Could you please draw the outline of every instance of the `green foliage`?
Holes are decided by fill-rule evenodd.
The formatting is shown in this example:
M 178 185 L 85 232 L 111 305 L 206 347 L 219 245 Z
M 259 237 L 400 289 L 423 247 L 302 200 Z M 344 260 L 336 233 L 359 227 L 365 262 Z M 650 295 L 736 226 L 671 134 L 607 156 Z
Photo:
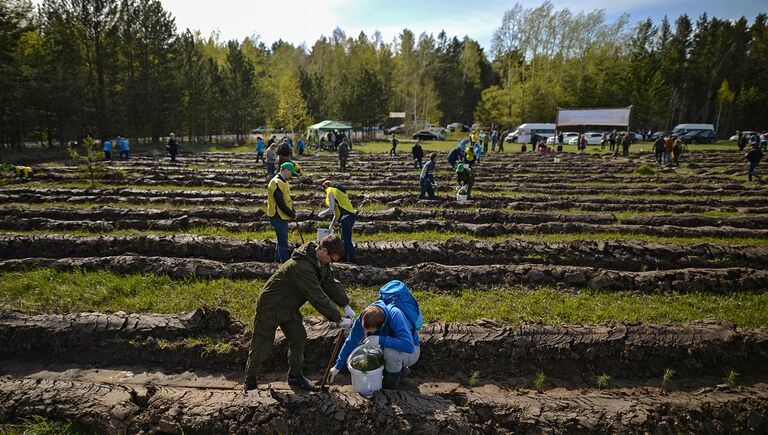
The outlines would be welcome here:
M 84 161 L 87 172 L 88 179 L 90 180 L 90 187 L 95 190 L 95 179 L 104 172 L 104 163 L 99 161 L 99 154 L 96 149 L 94 139 L 88 136 L 83 141 L 84 155 L 79 154 L 78 150 L 72 145 L 68 146 L 67 151 L 70 157 L 74 160 Z
M 477 386 L 480 380 L 481 375 L 480 371 L 474 370 L 470 373 L 470 376 L 468 382 L 469 386 L 473 388 Z
M 662 378 L 662 388 L 666 388 L 671 380 L 675 376 L 676 372 L 674 369 L 670 368 L 666 368 L 664 371 Z
M 8 435 L 74 435 L 87 433 L 76 424 L 70 420 L 56 421 L 50 419 L 39 415 L 35 415 L 28 418 L 23 418 L 19 424 L 0 425 L 0 433 Z
M 648 165 L 640 165 L 635 169 L 633 173 L 636 175 L 641 176 L 655 176 L 657 175 L 657 171 L 655 169 Z
M 414 288 L 414 294 L 426 319 L 450 322 L 470 322 L 488 317 L 504 325 L 533 321 L 556 325 L 565 324 L 596 323 L 612 320 L 635 322 L 666 322 L 679 323 L 708 318 L 718 318 L 733 322 L 739 326 L 768 326 L 768 312 L 761 308 L 768 305 L 768 294 L 732 293 L 717 295 L 698 293 L 645 294 L 629 292 L 595 291 L 584 290 L 576 294 L 545 288 L 535 290 L 514 287 L 489 290 L 464 289 L 447 293 L 436 293 Z M 58 272 L 48 268 L 33 271 L 0 273 L 0 308 L 30 312 L 76 312 L 89 310 L 170 313 L 192 310 L 203 305 L 222 307 L 246 325 L 250 325 L 259 293 L 265 282 L 260 280 L 202 279 L 189 278 L 175 281 L 167 276 L 120 275 L 104 271 L 90 272 L 80 271 Z M 355 306 L 365 306 L 373 301 L 377 293 L 373 288 L 353 288 L 348 291 Z M 301 310 L 304 315 L 317 314 L 308 304 Z
M 733 387 L 737 386 L 740 375 L 739 373 L 732 369 L 727 373 L 727 374 L 724 379 L 724 381 L 728 386 L 733 388 Z
M 603 389 L 609 387 L 612 381 L 612 377 L 606 374 L 607 373 L 602 373 L 597 379 L 597 384 L 598 388 Z
M 537 391 L 541 391 L 546 381 L 546 377 L 543 371 L 538 371 L 535 376 L 534 382 L 534 386 Z

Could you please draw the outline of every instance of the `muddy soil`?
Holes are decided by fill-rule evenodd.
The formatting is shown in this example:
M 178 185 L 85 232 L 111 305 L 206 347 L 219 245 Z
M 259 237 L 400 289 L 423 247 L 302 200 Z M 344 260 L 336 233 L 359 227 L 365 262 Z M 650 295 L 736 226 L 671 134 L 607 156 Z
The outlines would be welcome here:
M 226 313 L 212 308 L 176 315 L 99 314 L 29 315 L 11 312 L 0 313 L 0 345 L 8 351 L 0 362 L 0 420 L 11 421 L 33 415 L 72 420 L 89 430 L 103 432 L 230 433 L 303 431 L 309 429 L 322 433 L 357 431 L 435 433 L 446 431 L 465 433 L 518 432 L 584 433 L 598 431 L 701 432 L 768 431 L 768 386 L 761 380 L 767 375 L 764 360 L 768 351 L 767 329 L 740 329 L 724 322 L 701 321 L 683 325 L 643 325 L 618 323 L 558 327 L 528 324 L 505 328 L 489 322 L 466 324 L 428 323 L 422 331 L 422 356 L 399 391 L 380 391 L 368 400 L 351 391 L 347 374 L 326 392 L 302 392 L 290 390 L 283 380 L 287 345 L 280 333 L 259 389 L 248 393 L 241 392 L 242 363 L 249 337 Z M 315 380 L 328 357 L 337 331 L 320 319 L 310 318 L 306 323 L 309 338 L 306 351 L 308 375 Z M 228 352 L 206 352 L 177 340 L 204 332 L 232 345 Z M 735 367 L 747 374 L 739 388 L 714 387 L 723 372 Z M 667 367 L 677 368 L 679 376 L 665 391 L 658 387 L 660 374 Z M 533 373 L 544 370 L 548 380 L 541 393 L 530 389 Z M 593 389 L 596 376 L 604 371 L 614 377 L 612 386 L 603 390 Z M 471 369 L 480 371 L 475 383 L 467 381 Z
M 533 242 L 513 240 L 498 243 L 477 241 L 471 242 L 454 238 L 444 242 L 357 242 L 357 264 L 391 267 L 433 262 L 449 265 L 517 264 L 522 263 L 580 266 L 587 264 L 606 269 L 634 271 L 660 269 L 746 267 L 768 271 L 768 248 L 719 245 L 710 243 L 686 245 L 617 240 L 608 241 Z M 221 237 L 185 235 L 85 236 L 46 234 L 35 235 L 17 234 L 0 234 L 0 259 L 91 257 L 102 255 L 116 256 L 129 254 L 145 256 L 198 258 L 228 262 L 270 262 L 274 257 L 275 242 L 260 240 L 239 241 Z

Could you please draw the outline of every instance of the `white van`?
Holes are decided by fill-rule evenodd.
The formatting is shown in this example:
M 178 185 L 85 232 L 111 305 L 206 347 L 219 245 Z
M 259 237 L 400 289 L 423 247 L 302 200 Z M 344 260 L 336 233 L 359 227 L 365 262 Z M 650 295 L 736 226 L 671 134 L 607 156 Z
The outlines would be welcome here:
M 714 126 L 711 124 L 680 124 L 675 126 L 672 133 L 676 138 L 692 131 L 714 131 Z
M 506 142 L 517 143 L 530 143 L 532 135 L 537 135 L 546 138 L 553 137 L 555 134 L 555 124 L 541 123 L 523 123 L 514 131 L 509 133 L 506 138 Z

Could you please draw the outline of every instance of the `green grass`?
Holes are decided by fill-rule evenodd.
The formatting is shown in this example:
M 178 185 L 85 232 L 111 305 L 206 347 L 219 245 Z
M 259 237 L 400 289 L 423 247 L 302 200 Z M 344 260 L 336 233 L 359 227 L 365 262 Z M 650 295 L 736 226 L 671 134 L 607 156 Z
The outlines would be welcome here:
M 9 435 L 66 435 L 85 434 L 86 432 L 76 424 L 69 420 L 59 421 L 52 420 L 38 415 L 34 415 L 30 417 L 22 419 L 17 423 L 4 425 L 0 424 L 0 434 Z
M 488 318 L 505 325 L 534 321 L 555 325 L 593 323 L 614 320 L 634 322 L 679 323 L 706 318 L 724 319 L 741 326 L 768 326 L 768 293 L 739 293 L 720 295 L 701 293 L 642 294 L 631 292 L 582 291 L 575 294 L 544 287 L 536 290 L 520 288 L 503 288 L 488 290 L 467 289 L 441 294 L 415 288 L 414 293 L 427 321 L 470 322 Z M 59 272 L 49 269 L 0 273 L 0 307 L 32 313 L 44 312 L 55 313 L 78 312 L 87 310 L 169 313 L 191 310 L 204 305 L 221 307 L 231 312 L 234 317 L 250 327 L 258 295 L 264 284 L 262 280 L 196 279 L 173 280 L 166 276 L 119 275 L 104 271 L 88 272 L 77 271 Z M 373 301 L 378 296 L 378 288 L 349 288 L 349 294 L 357 311 Z M 216 339 L 201 337 L 201 344 L 216 348 Z M 318 314 L 307 303 L 301 310 L 306 315 Z
M 354 235 L 354 242 L 371 241 L 387 241 L 394 242 L 401 241 L 444 242 L 452 238 L 458 238 L 470 241 L 475 240 L 490 242 L 503 242 L 509 240 L 515 240 L 552 243 L 557 242 L 568 242 L 582 240 L 623 240 L 686 245 L 704 243 L 708 243 L 733 246 L 751 246 L 768 247 L 768 239 L 759 238 L 721 237 L 670 237 L 641 234 L 626 234 L 606 232 L 588 233 L 526 234 L 514 234 L 484 237 L 476 237 L 469 233 L 430 230 L 417 232 L 383 232 Z M 43 230 L 21 231 L 0 229 L 0 233 L 27 234 L 69 234 L 82 236 L 97 235 L 127 236 L 146 235 L 177 235 L 188 234 L 202 236 L 217 236 L 233 240 L 273 240 L 275 235 L 273 230 L 253 231 L 231 231 L 221 227 L 207 226 L 181 231 L 143 230 L 129 229 L 104 232 L 91 232 L 84 230 L 63 231 Z M 289 226 L 289 243 L 300 243 L 302 239 L 294 225 Z M 302 232 L 303 241 L 314 241 L 317 234 L 313 232 Z

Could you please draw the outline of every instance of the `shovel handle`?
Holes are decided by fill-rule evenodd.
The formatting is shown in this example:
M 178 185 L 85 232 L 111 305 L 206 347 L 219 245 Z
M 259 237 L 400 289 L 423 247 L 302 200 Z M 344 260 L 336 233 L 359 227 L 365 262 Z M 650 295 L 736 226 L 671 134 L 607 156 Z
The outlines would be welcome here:
M 337 338 L 331 357 L 325 370 L 320 385 L 320 390 L 324 390 L 328 388 L 326 384 L 329 373 L 333 365 L 334 360 L 337 358 L 342 342 L 343 342 L 346 330 L 342 328 Z

